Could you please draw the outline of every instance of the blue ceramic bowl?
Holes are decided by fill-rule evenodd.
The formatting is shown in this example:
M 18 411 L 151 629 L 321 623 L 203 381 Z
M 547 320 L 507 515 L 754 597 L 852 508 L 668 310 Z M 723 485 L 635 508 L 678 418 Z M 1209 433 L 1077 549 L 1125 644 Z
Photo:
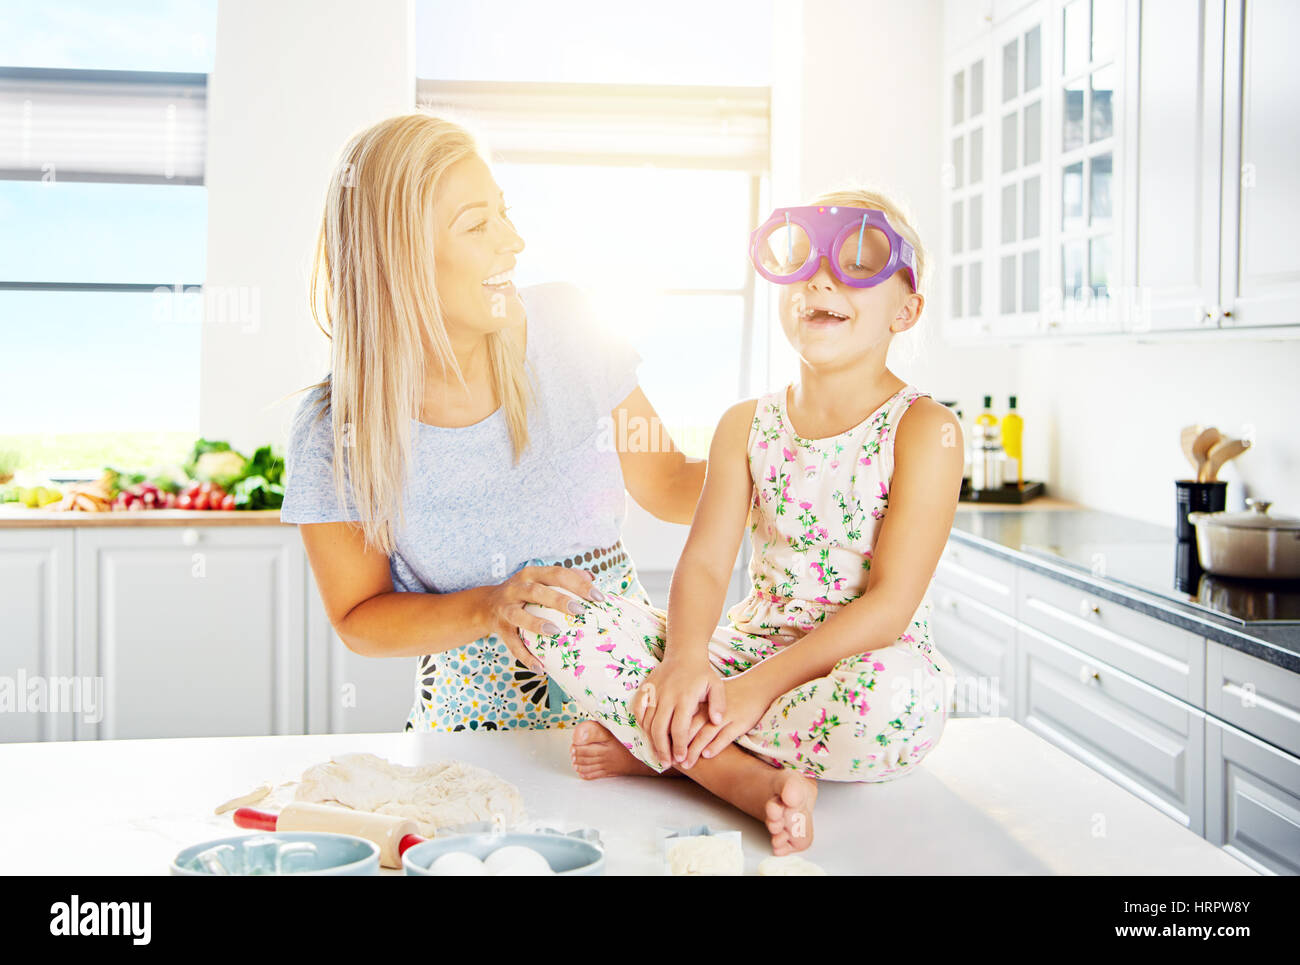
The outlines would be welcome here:
M 428 840 L 409 849 L 403 857 L 403 869 L 407 876 L 430 876 L 430 866 L 443 854 L 462 850 L 483 860 L 501 847 L 516 845 L 531 848 L 542 855 L 557 875 L 603 875 L 605 862 L 599 836 L 592 830 L 564 834 L 554 831 L 493 833 L 489 832 L 460 834 Z
M 379 870 L 379 847 L 365 838 L 336 833 L 307 831 L 282 832 L 274 831 L 244 834 L 208 841 L 185 848 L 176 855 L 169 868 L 172 876 L 208 876 L 207 872 L 190 868 L 189 864 L 198 854 L 210 848 L 225 844 L 238 848 L 241 842 L 256 837 L 272 837 L 284 843 L 309 842 L 316 846 L 316 854 L 295 858 L 293 875 L 337 875 L 350 876 L 377 875 Z

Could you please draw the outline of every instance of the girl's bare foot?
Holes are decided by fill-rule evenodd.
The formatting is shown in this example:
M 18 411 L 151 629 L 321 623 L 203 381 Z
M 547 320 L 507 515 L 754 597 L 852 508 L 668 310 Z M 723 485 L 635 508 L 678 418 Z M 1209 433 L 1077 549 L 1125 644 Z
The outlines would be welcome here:
M 622 775 L 641 776 L 675 776 L 679 772 L 670 768 L 661 775 L 631 754 L 613 735 L 598 723 L 589 720 L 580 722 L 575 728 L 571 744 L 571 762 L 578 775 L 586 780 Z
M 813 840 L 812 816 L 818 790 L 816 781 L 789 770 L 782 770 L 773 776 L 773 794 L 765 806 L 765 821 L 771 835 L 773 854 L 778 856 L 805 850 Z

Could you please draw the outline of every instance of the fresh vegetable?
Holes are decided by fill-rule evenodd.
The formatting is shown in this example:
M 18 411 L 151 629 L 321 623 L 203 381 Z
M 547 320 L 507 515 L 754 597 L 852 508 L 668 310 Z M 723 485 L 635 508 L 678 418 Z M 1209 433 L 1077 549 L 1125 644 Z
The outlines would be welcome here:
M 59 490 L 42 486 L 33 487 L 16 487 L 16 501 L 29 508 L 42 508 L 47 505 L 61 500 L 64 496 Z
M 218 452 L 211 452 L 200 455 L 195 465 L 194 478 L 219 485 L 223 488 L 228 488 L 246 475 L 247 459 L 239 453 L 232 450 Z
M 258 475 L 247 477 L 236 484 L 233 491 L 235 509 L 248 510 L 280 509 L 283 503 L 284 491 L 282 484 L 268 482 L 265 476 Z

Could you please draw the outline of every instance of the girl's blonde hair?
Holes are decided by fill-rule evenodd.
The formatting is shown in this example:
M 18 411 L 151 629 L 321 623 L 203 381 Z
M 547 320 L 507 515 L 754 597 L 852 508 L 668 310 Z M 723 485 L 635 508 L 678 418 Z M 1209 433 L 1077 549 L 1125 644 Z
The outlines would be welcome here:
M 878 209 L 884 212 L 891 226 L 913 246 L 915 259 L 917 290 L 923 296 L 928 289 L 927 254 L 918 234 L 913 225 L 908 211 L 904 206 L 881 190 L 864 186 L 850 185 L 823 192 L 809 201 L 808 205 L 824 205 L 852 206 Z
M 451 370 L 464 388 L 464 377 L 451 346 L 436 283 L 432 207 L 441 180 L 452 165 L 469 158 L 487 159 L 474 136 L 463 126 L 421 110 L 386 119 L 355 135 L 345 146 L 330 181 L 311 274 L 310 305 L 314 320 L 331 341 L 331 375 L 303 391 L 318 390 L 316 421 L 332 412 L 334 487 L 342 508 L 350 495 L 368 544 L 391 556 L 403 520 L 402 493 L 411 461 L 411 422 L 420 413 L 425 387 L 425 344 L 429 344 L 444 373 Z M 528 444 L 527 409 L 532 400 L 522 345 L 506 330 L 486 335 L 492 387 L 505 415 L 516 463 Z

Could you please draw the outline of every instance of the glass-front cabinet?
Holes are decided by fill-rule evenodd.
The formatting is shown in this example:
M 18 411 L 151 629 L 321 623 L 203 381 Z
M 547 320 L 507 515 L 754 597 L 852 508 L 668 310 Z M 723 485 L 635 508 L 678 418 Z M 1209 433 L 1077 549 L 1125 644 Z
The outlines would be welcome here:
M 987 186 L 990 164 L 988 73 L 985 45 L 982 41 L 969 46 L 964 53 L 951 58 L 945 106 L 946 158 L 941 170 L 945 197 L 945 271 L 939 275 L 945 291 L 949 330 L 966 335 L 990 333 L 987 277 L 989 270 L 988 234 L 985 224 Z
M 1044 199 L 1046 192 L 1044 33 L 1041 9 L 1034 7 L 1000 27 L 994 36 L 997 71 L 997 167 L 992 200 L 996 213 L 992 243 L 996 287 L 997 333 L 1009 335 L 1031 334 L 1039 329 L 1044 283 Z
M 1120 330 L 1126 315 L 1119 228 L 1120 170 L 1116 162 L 1121 144 L 1124 0 L 1069 0 L 1058 7 L 1052 20 L 1056 36 L 1054 64 L 1053 161 L 1051 167 L 1053 199 L 1051 298 L 1043 319 L 1043 331 L 1091 332 Z
M 1300 335 L 1300 247 L 1289 242 L 1300 216 L 1300 127 L 1294 119 L 1300 81 L 1293 48 L 1300 31 L 1300 2 L 1277 0 L 997 0 L 969 7 L 966 0 L 946 0 L 943 192 L 945 236 L 937 275 L 946 296 L 944 329 L 950 337 L 986 340 L 1198 332 L 1247 328 L 1284 337 Z

